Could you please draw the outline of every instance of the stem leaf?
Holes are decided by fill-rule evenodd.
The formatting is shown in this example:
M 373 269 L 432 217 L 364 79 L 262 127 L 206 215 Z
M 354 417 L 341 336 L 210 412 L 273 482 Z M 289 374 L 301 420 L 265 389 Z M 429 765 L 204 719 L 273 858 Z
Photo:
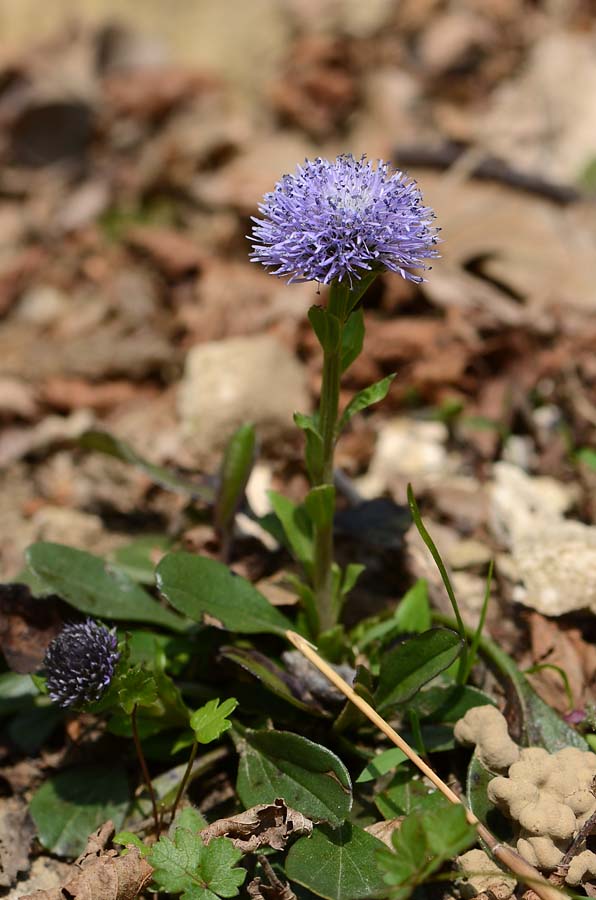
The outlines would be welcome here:
M 358 392 L 346 407 L 340 419 L 338 426 L 338 432 L 340 432 L 354 415 L 375 403 L 379 402 L 385 398 L 396 375 L 392 374 Z
M 321 485 L 312 489 L 306 497 L 304 503 L 305 509 L 314 525 L 319 528 L 327 528 L 332 526 L 335 508 L 335 488 L 331 485 Z
M 311 325 L 323 350 L 327 353 L 335 353 L 339 348 L 341 327 L 340 320 L 326 309 L 320 306 L 313 306 L 309 309 L 308 316 Z
M 361 353 L 363 347 L 365 331 L 364 314 L 361 306 L 350 315 L 344 327 L 342 338 L 342 346 L 340 371 L 343 374 Z
M 274 511 L 282 525 L 286 538 L 293 553 L 308 573 L 312 564 L 313 552 L 312 522 L 304 506 L 295 504 L 288 498 L 274 491 L 269 491 L 268 495 Z

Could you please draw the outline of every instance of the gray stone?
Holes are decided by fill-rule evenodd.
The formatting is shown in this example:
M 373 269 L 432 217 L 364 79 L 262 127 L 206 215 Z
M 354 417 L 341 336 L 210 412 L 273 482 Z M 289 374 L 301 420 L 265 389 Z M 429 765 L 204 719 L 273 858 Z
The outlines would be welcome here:
M 308 411 L 309 399 L 305 370 L 288 349 L 271 335 L 234 338 L 201 344 L 191 349 L 187 356 L 184 375 L 178 389 L 177 403 L 184 443 L 199 464 L 212 464 L 235 429 L 244 423 L 253 422 L 261 441 L 272 443 L 286 437 L 294 428 L 292 416 L 295 411 Z

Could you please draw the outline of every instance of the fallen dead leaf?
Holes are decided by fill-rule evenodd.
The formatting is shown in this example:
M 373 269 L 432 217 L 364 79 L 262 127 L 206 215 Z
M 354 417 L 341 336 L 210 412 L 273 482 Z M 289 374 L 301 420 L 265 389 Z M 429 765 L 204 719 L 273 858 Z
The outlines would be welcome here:
M 260 804 L 235 816 L 217 820 L 199 833 L 206 846 L 213 838 L 225 836 L 232 840 L 235 847 L 244 852 L 253 852 L 263 847 L 270 847 L 277 850 L 283 850 L 291 838 L 300 835 L 311 835 L 313 828 L 312 821 L 286 805 L 283 799 L 279 798 L 271 804 Z
M 60 888 L 38 891 L 22 897 L 21 900 L 64 900 L 65 895 L 74 900 L 134 900 L 148 884 L 151 879 L 153 870 L 149 863 L 141 857 L 137 848 L 130 846 L 125 856 L 120 856 L 116 850 L 105 851 L 105 847 L 115 831 L 112 822 L 108 822 L 90 836 L 87 848 L 72 866 L 73 876 Z
M 296 896 L 288 883 L 281 880 L 276 874 L 266 857 L 262 855 L 257 858 L 267 878 L 267 883 L 257 875 L 247 886 L 247 890 L 248 896 L 254 900 L 297 900 Z
M 399 829 L 405 817 L 401 816 L 390 820 L 375 822 L 363 829 L 387 845 L 392 851 L 394 848 L 392 841 L 392 836 L 395 831 Z
M 127 240 L 133 248 L 148 256 L 151 261 L 166 277 L 175 280 L 195 274 L 200 267 L 202 260 L 202 255 L 195 241 L 184 234 L 169 228 L 153 226 L 139 226 L 127 232 Z
M 596 647 L 583 639 L 580 629 L 568 627 L 559 622 L 550 620 L 536 612 L 532 612 L 529 617 L 532 665 L 546 664 L 557 667 L 563 671 L 567 677 L 574 708 L 584 708 L 586 704 L 593 704 L 596 700 Z M 542 698 L 552 707 L 563 714 L 569 712 L 569 702 L 560 673 L 552 669 L 545 668 L 529 676 L 533 686 Z
M 15 416 L 19 418 L 29 420 L 35 418 L 38 412 L 38 406 L 34 387 L 21 379 L 2 377 L 0 381 L 0 416 L 9 417 Z
M 115 112 L 120 115 L 124 114 L 136 118 L 154 119 L 162 116 L 175 106 L 189 99 L 198 93 L 215 87 L 215 80 L 193 70 L 180 67 L 145 67 L 105 77 L 103 85 L 107 101 Z
M 31 862 L 29 854 L 31 845 L 36 832 L 36 828 L 28 813 L 27 804 L 19 797 L 5 797 L 0 800 L 0 888 L 6 888 L 12 886 L 19 872 L 28 872 Z
M 62 411 L 69 411 L 81 408 L 86 408 L 98 411 L 104 411 L 147 393 L 130 381 L 118 380 L 96 384 L 79 379 L 64 378 L 57 375 L 50 378 L 45 382 L 41 390 L 41 396 L 46 403 L 53 407 Z
M 33 672 L 40 668 L 47 646 L 60 631 L 63 625 L 66 606 L 56 597 L 45 597 L 41 600 L 33 597 L 28 586 L 21 584 L 2 584 L 0 588 L 0 646 L 9 667 L 13 671 L 23 674 Z
M 31 453 L 45 449 L 53 445 L 75 440 L 85 431 L 89 430 L 94 423 L 94 416 L 87 410 L 78 410 L 67 417 L 49 416 L 33 427 L 5 429 L 4 433 L 0 436 L 0 466 L 4 466 L 13 461 L 21 459 Z

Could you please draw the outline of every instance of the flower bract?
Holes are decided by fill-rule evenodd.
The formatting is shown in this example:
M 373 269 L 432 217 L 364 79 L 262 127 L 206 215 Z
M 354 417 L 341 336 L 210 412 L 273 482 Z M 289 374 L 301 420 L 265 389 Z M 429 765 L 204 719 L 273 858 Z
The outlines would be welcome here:
M 46 677 L 46 683 L 50 698 L 63 707 L 80 706 L 98 700 L 111 682 L 119 657 L 116 634 L 104 626 L 88 618 L 84 623 L 67 624 L 48 647 L 43 661 Z
M 341 155 L 334 161 L 318 158 L 298 166 L 295 174 L 284 175 L 271 193 L 266 194 L 259 208 L 262 218 L 254 217 L 252 261 L 260 262 L 275 275 L 288 278 L 289 282 L 313 280 L 323 284 L 348 281 L 350 285 L 371 270 L 391 270 L 414 282 L 421 282 L 423 277 L 410 270 L 427 268 L 427 260 L 437 256 L 438 231 L 433 225 L 434 213 L 424 205 L 417 184 L 399 170 L 392 171 L 387 163 L 380 161 L 374 166 L 364 158 L 356 159 L 350 155 Z

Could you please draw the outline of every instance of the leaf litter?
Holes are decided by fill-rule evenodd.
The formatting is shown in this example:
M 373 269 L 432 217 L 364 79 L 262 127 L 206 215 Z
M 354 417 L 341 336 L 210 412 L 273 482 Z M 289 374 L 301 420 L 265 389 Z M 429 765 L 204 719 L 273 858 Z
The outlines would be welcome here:
M 296 408 L 311 408 L 320 388 L 320 359 L 306 326 L 307 307 L 319 300 L 310 286 L 296 286 L 293 298 L 246 261 L 246 220 L 280 171 L 290 170 L 306 155 L 331 155 L 343 149 L 407 161 L 443 225 L 442 254 L 427 283 L 416 289 L 381 278 L 367 303 L 365 350 L 346 380 L 346 397 L 396 370 L 399 374 L 384 405 L 356 422 L 338 450 L 342 465 L 355 479 L 345 490 L 339 553 L 369 566 L 352 598 L 355 616 L 388 608 L 419 577 L 426 577 L 433 606 L 448 615 L 443 588 L 412 531 L 403 541 L 397 514 L 405 505 L 405 484 L 411 480 L 452 574 L 464 618 L 472 625 L 479 620 L 488 561 L 495 556 L 498 582 L 491 592 L 486 628 L 523 670 L 549 707 L 584 722 L 596 702 L 593 655 L 595 486 L 596 392 L 594 302 L 596 223 L 591 170 L 594 164 L 592 27 L 581 3 L 546 11 L 520 3 L 345 3 L 341 29 L 331 5 L 292 0 L 270 83 L 255 77 L 252 94 L 225 65 L 190 65 L 177 59 L 142 28 L 87 24 L 61 29 L 39 49 L 28 44 L 0 61 L 1 215 L 4 242 L 0 256 L 0 460 L 7 513 L 0 522 L 0 564 L 6 582 L 18 581 L 27 545 L 57 540 L 101 556 L 127 546 L 132 536 L 155 532 L 191 543 L 201 529 L 194 500 L 104 457 L 86 455 L 77 440 L 92 427 L 131 444 L 132 453 L 181 477 L 213 474 L 227 435 L 247 404 L 227 408 L 223 423 L 204 402 L 193 435 L 182 403 L 192 354 L 236 340 L 275 343 L 279 358 L 292 362 L 301 393 Z M 140 855 L 116 856 L 106 842 L 78 861 L 67 888 L 73 896 L 98 896 L 99 867 L 113 885 L 104 896 L 134 897 L 148 870 Z M 54 627 L 30 620 L 26 588 L 8 587 L 0 618 L 4 651 L 11 668 L 25 672 Z M 301 498 L 300 443 L 284 416 L 272 411 L 261 453 L 277 489 Z M 258 538 L 245 536 L 234 544 L 234 569 L 273 579 L 286 565 L 283 548 L 268 552 Z M 366 524 L 364 542 L 352 522 L 364 513 L 359 501 L 384 496 L 395 505 L 389 544 Z M 217 381 L 220 363 L 201 364 L 202 385 Z M 28 789 L 16 779 L 11 804 Z M 2 753 L 14 758 L 15 743 L 3 744 Z M 213 822 L 232 823 L 252 811 Z

